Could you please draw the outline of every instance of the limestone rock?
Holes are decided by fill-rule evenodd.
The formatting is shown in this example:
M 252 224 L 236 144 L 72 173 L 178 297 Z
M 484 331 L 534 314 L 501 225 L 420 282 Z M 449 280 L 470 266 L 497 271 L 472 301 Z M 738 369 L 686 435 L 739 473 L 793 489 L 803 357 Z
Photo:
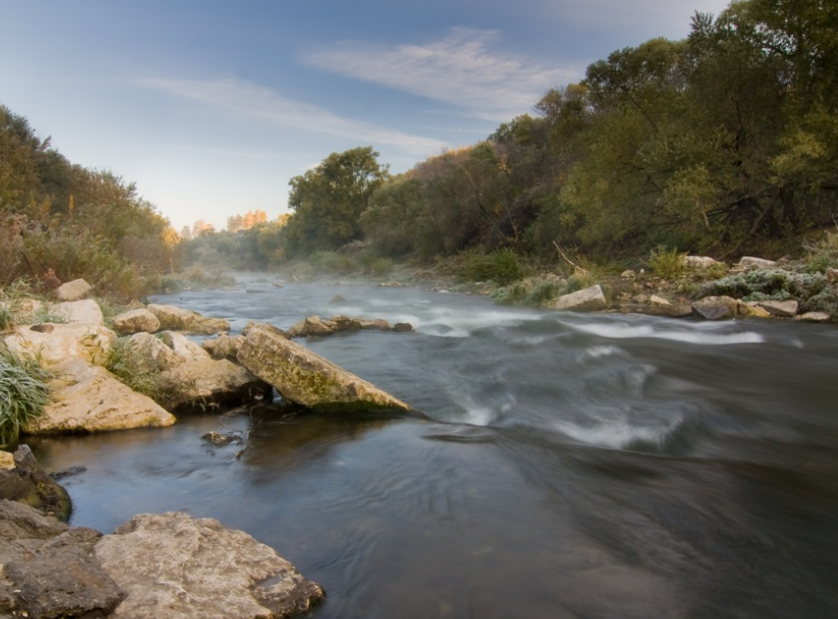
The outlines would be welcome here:
M 737 314 L 738 301 L 728 296 L 709 296 L 698 300 L 692 303 L 692 310 L 700 317 L 709 320 L 718 320 L 734 318 Z
M 103 568 L 128 595 L 111 616 L 128 619 L 191 619 L 198 616 L 204 619 L 285 617 L 304 612 L 324 597 L 320 586 L 303 578 L 291 564 L 244 532 L 227 529 L 214 519 L 196 519 L 184 513 L 167 513 L 159 515 L 138 515 L 96 544 L 95 553 Z
M 721 263 L 710 257 L 706 256 L 685 256 L 684 261 L 687 267 L 692 268 L 707 268 L 723 263 Z
M 764 309 L 756 302 L 740 302 L 737 306 L 737 315 L 743 318 L 771 318 L 772 316 L 769 312 Z
M 69 323 L 83 323 L 104 326 L 104 317 L 99 305 L 94 299 L 84 299 L 84 300 L 64 302 L 55 304 L 51 306 L 50 313 L 58 317 L 62 318 Z
M 213 359 L 235 359 L 239 349 L 244 340 L 244 336 L 236 336 L 222 335 L 216 338 L 205 340 L 202 344 L 203 349 L 207 351 Z
M 410 407 L 405 403 L 307 349 L 285 338 L 268 325 L 253 325 L 248 331 L 245 341 L 238 354 L 239 361 L 257 376 L 274 386 L 285 399 L 312 409 L 328 411 L 369 410 L 383 410 L 411 411 Z
M 657 295 L 652 295 L 649 299 L 649 304 L 653 306 L 662 307 L 671 307 L 672 305 L 668 300 L 664 298 Z
M 825 273 L 827 280 L 832 283 L 838 282 L 838 269 L 834 268 L 826 268 Z
M 191 333 L 209 335 L 229 331 L 231 326 L 228 320 L 203 316 L 199 313 L 169 305 L 155 304 L 148 304 L 147 309 L 157 317 L 161 324 L 160 328 L 164 330 L 185 331 Z
M 758 305 L 764 309 L 773 316 L 780 317 L 793 317 L 797 314 L 799 306 L 797 300 L 775 301 L 767 300 L 758 302 Z
M 29 326 L 19 327 L 11 334 L 5 337 L 4 341 L 8 349 L 23 357 L 38 357 L 43 365 L 50 366 L 63 363 L 69 358 L 74 357 L 80 358 L 90 363 L 99 365 L 105 363 L 111 347 L 116 338 L 116 334 L 103 326 L 80 323 L 71 323 L 67 324 L 54 324 L 51 332 L 41 332 Z
M 324 320 L 317 316 L 310 316 L 296 323 L 289 329 L 287 333 L 289 337 L 306 337 L 313 336 L 330 335 L 336 331 L 336 324 L 332 321 Z
M 105 573 L 94 556 L 94 547 L 102 535 L 89 528 L 72 528 L 19 502 L 1 500 L 0 505 L 0 563 L 3 567 L 0 583 L 0 616 L 44 618 L 61 617 L 108 617 L 124 596 L 113 579 Z
M 29 433 L 96 432 L 153 426 L 164 427 L 175 423 L 175 418 L 148 397 L 133 391 L 102 367 L 91 366 L 80 359 L 74 359 L 54 368 L 58 377 L 50 381 L 51 396 L 43 414 L 25 429 Z
M 140 332 L 153 333 L 160 329 L 161 324 L 158 318 L 152 313 L 146 309 L 135 309 L 123 313 L 113 318 L 112 323 L 114 330 L 120 333 L 136 333 Z
M 244 367 L 227 359 L 217 360 L 210 358 L 208 354 L 206 358 L 182 363 L 171 369 L 163 372 L 162 377 L 166 386 L 167 395 L 164 404 L 167 408 L 224 403 L 244 403 L 262 399 L 271 389 Z
M 181 333 L 173 331 L 165 331 L 159 334 L 159 339 L 172 350 L 175 356 L 179 358 L 181 362 L 190 362 L 198 360 L 210 359 L 209 353 L 202 348 L 199 344 L 189 339 Z
M 357 319 L 361 329 L 366 330 L 373 330 L 388 331 L 392 329 L 390 323 L 384 319 Z
M 738 264 L 739 268 L 768 268 L 776 266 L 776 262 L 771 260 L 754 257 L 746 256 L 741 258 Z
M 45 514 L 51 515 L 65 522 L 69 518 L 71 507 L 70 499 L 65 489 L 47 474 L 41 467 L 27 445 L 19 445 L 12 457 L 12 467 L 7 469 L 0 469 L 0 499 L 21 502 Z
M 83 279 L 77 279 L 63 284 L 55 290 L 55 296 L 60 301 L 74 301 L 82 299 L 88 295 L 92 290 L 94 288 Z
M 602 310 L 607 308 L 607 303 L 600 285 L 596 285 L 591 287 L 561 296 L 549 305 L 555 309 L 580 312 L 596 311 Z
M 795 316 L 793 320 L 808 322 L 829 322 L 831 318 L 828 313 L 824 312 L 812 311 L 814 312 L 807 312 L 803 314 Z
M 168 331 L 161 334 L 161 342 L 172 351 L 173 357 L 168 367 L 164 368 L 161 376 L 166 386 L 167 395 L 164 404 L 169 408 L 176 408 L 181 406 L 220 403 L 240 403 L 262 398 L 269 390 L 268 386 L 242 366 L 227 359 L 216 360 L 211 358 L 206 350 L 180 333 Z
M 170 369 L 179 364 L 181 360 L 170 347 L 159 338 L 149 333 L 141 332 L 133 335 L 127 338 L 126 343 L 127 347 L 134 352 L 145 361 L 145 367 L 150 370 L 162 371 Z
M 15 467 L 13 454 L 11 452 L 0 450 L 0 470 L 7 470 L 12 469 Z

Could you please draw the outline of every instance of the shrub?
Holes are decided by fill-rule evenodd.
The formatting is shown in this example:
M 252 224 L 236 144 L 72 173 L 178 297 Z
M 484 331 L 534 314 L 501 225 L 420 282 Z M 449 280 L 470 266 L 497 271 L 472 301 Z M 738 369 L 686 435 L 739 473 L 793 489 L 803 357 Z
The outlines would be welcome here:
M 756 300 L 784 300 L 793 298 L 804 299 L 817 295 L 827 287 L 828 282 L 825 276 L 819 273 L 807 273 L 788 271 L 781 269 L 756 269 L 749 271 L 735 274 L 708 283 L 702 290 L 702 295 L 724 295 L 749 301 Z
M 0 351 L 0 447 L 11 447 L 17 442 L 20 432 L 41 415 L 49 398 L 49 390 L 46 383 L 52 375 L 42 368 L 37 361 L 21 359 L 9 351 Z
M 524 273 L 515 253 L 508 249 L 501 249 L 488 254 L 473 254 L 467 255 L 461 276 L 470 281 L 492 281 L 501 286 L 507 285 L 522 278 Z
M 528 278 L 511 284 L 511 285 L 499 288 L 492 293 L 492 297 L 498 304 L 509 305 L 540 306 L 566 292 L 567 281 L 553 278 Z
M 648 265 L 657 276 L 669 280 L 682 276 L 686 271 L 687 267 L 685 259 L 685 254 L 678 252 L 677 248 L 668 251 L 664 246 L 659 246 L 650 252 L 650 256 L 648 260 Z
M 326 251 L 319 251 L 314 253 L 309 257 L 308 261 L 316 271 L 336 275 L 347 275 L 357 270 L 357 266 L 354 260 L 350 257 L 336 252 Z

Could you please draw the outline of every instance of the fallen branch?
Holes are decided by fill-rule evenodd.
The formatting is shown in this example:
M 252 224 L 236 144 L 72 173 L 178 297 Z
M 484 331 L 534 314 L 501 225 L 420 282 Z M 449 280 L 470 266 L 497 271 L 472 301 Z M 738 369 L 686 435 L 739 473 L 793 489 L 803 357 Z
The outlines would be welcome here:
M 572 266 L 573 266 L 575 270 L 582 274 L 587 274 L 588 272 L 587 270 L 579 266 L 570 260 L 564 253 L 555 241 L 553 241 L 553 244 L 562 258 Z

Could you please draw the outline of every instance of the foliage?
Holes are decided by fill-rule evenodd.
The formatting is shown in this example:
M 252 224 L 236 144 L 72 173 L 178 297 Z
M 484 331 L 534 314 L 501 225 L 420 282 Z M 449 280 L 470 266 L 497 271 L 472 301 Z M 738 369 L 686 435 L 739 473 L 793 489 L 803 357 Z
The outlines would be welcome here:
M 470 281 L 492 281 L 499 285 L 507 285 L 523 277 L 523 269 L 515 253 L 508 249 L 502 249 L 486 254 L 475 253 L 467 254 L 462 273 L 463 278 Z
M 660 246 L 652 250 L 648 261 L 648 265 L 656 275 L 664 279 L 674 279 L 684 274 L 687 269 L 685 258 L 685 254 L 678 252 L 677 247 L 669 250 L 662 246 Z
M 52 376 L 34 360 L 24 360 L 8 351 L 0 351 L 0 447 L 6 448 L 13 445 L 17 442 L 20 432 L 41 415 L 49 398 L 49 390 L 46 383 Z
M 702 295 L 724 295 L 749 301 L 754 300 L 766 300 L 807 299 L 820 293 L 829 285 L 825 275 L 791 271 L 782 269 L 755 269 L 746 272 L 734 274 L 706 284 L 702 290 Z
M 284 244 L 288 256 L 305 256 L 317 251 L 333 251 L 350 242 L 361 239 L 363 235 L 360 223 L 360 216 L 368 206 L 371 194 L 388 178 L 387 166 L 382 166 L 377 162 L 378 153 L 370 147 L 359 147 L 340 153 L 332 153 L 314 169 L 291 179 L 288 206 L 295 212 L 287 224 L 284 233 Z
M 554 278 L 528 278 L 516 282 L 510 285 L 496 289 L 491 296 L 497 302 L 504 305 L 540 306 L 561 295 L 565 288 L 565 281 Z
M 347 275 L 356 271 L 358 267 L 351 257 L 335 252 L 319 251 L 314 253 L 309 257 L 308 261 L 317 272 L 335 275 Z

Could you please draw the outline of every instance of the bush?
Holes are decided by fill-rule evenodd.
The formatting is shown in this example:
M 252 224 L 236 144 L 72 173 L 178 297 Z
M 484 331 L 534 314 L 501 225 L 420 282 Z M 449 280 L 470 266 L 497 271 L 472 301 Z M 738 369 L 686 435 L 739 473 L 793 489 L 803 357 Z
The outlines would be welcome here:
M 357 270 L 357 266 L 354 260 L 350 257 L 336 252 L 326 251 L 319 251 L 314 253 L 309 257 L 308 261 L 316 271 L 336 275 L 347 275 Z
M 668 251 L 664 246 L 659 246 L 650 252 L 650 256 L 648 260 L 648 265 L 656 276 L 669 280 L 675 279 L 683 275 L 686 271 L 687 267 L 685 259 L 685 254 L 678 252 L 677 248 Z
M 827 287 L 828 282 L 825 276 L 819 273 L 805 273 L 788 271 L 781 269 L 757 269 L 735 274 L 709 283 L 702 288 L 702 295 L 724 295 L 742 299 L 746 301 L 767 300 L 807 299 L 820 293 Z
M 492 281 L 499 285 L 504 286 L 523 278 L 524 272 L 515 253 L 508 249 L 501 249 L 488 254 L 467 254 L 461 275 L 469 281 Z
M 15 444 L 21 431 L 42 414 L 49 398 L 49 390 L 46 383 L 52 376 L 34 360 L 22 360 L 9 351 L 1 351 L 0 356 L 0 447 L 6 448 Z

